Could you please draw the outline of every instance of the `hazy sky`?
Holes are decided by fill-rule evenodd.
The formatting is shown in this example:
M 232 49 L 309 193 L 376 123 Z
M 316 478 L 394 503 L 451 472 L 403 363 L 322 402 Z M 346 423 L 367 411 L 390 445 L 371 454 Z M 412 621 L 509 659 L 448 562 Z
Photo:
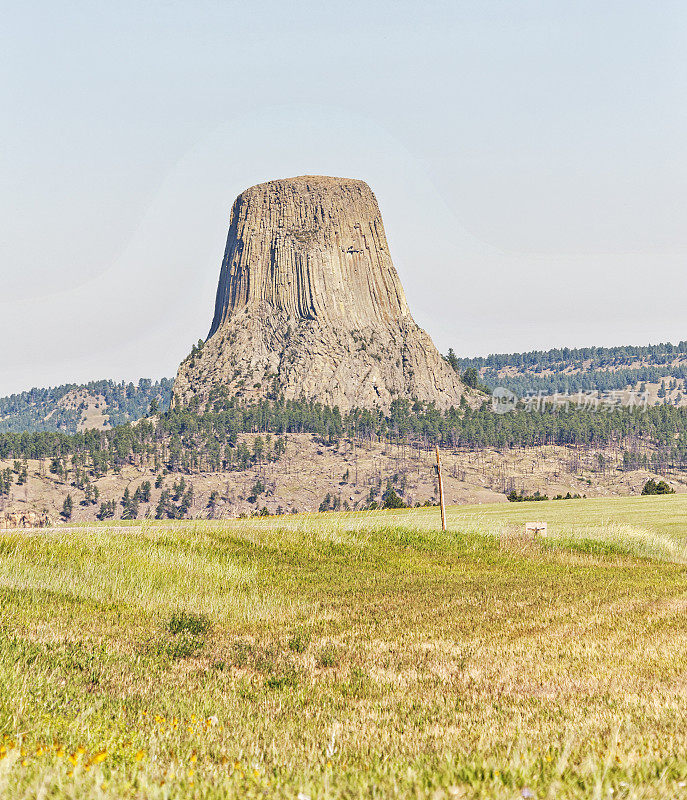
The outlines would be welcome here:
M 442 349 L 470 355 L 548 347 L 644 343 L 687 338 L 687 3 L 587 0 L 309 3 L 275 2 L 14 2 L 1 3 L 0 44 L 0 275 L 0 394 L 76 380 L 172 376 L 193 342 L 208 334 L 231 204 L 242 188 L 273 178 L 312 173 L 363 178 L 378 196 L 394 260 L 416 319 Z

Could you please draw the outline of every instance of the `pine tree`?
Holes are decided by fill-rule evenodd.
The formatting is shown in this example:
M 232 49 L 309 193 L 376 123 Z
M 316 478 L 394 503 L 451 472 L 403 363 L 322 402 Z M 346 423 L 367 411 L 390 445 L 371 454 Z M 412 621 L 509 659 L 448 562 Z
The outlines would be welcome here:
M 156 508 L 155 515 L 155 519 L 164 519 L 170 517 L 170 508 L 171 504 L 170 499 L 170 492 L 168 489 L 164 489 L 161 494 Z
M 476 368 L 472 367 L 468 367 L 464 372 L 461 379 L 466 386 L 470 388 L 477 388 L 479 380 L 479 374 Z
M 134 495 L 129 501 L 126 507 L 122 516 L 122 519 L 131 520 L 138 518 L 139 503 L 135 493 Z
M 453 349 L 449 348 L 446 360 L 456 373 L 459 373 L 460 368 L 460 364 L 458 359 Z
M 64 521 L 69 521 L 72 517 L 73 505 L 73 501 L 71 495 L 69 493 L 64 501 L 62 510 L 60 514 Z

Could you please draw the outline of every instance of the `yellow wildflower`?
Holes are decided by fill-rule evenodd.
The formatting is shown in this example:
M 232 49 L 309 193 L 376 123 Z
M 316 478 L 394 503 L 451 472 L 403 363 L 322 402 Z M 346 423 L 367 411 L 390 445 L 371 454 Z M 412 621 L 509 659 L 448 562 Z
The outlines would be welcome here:
M 76 753 L 72 753 L 68 758 L 68 759 L 72 765 L 76 766 L 78 759 L 78 757 Z
M 135 755 L 135 759 L 138 763 L 139 762 L 145 757 L 145 754 L 144 750 L 139 750 Z
M 195 751 L 193 751 L 190 757 L 190 761 L 193 763 L 195 763 L 197 759 L 197 755 Z
M 107 750 L 101 750 L 93 755 L 91 759 L 91 763 L 101 763 L 106 759 L 107 755 Z

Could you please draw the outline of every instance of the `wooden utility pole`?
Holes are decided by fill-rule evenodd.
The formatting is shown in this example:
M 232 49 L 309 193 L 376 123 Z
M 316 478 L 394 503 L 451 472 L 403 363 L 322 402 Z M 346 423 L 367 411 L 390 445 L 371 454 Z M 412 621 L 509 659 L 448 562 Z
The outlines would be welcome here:
M 444 499 L 443 482 L 440 458 L 438 445 L 435 445 L 435 451 L 436 455 L 438 479 L 440 503 L 442 531 L 446 531 L 445 500 Z

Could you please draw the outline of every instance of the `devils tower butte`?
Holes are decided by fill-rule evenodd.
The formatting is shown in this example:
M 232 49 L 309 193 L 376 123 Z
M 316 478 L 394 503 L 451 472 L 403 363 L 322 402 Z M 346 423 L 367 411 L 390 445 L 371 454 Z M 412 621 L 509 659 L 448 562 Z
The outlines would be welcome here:
M 233 205 L 210 334 L 200 353 L 186 359 L 179 368 L 174 387 L 175 403 L 188 403 L 195 395 L 204 401 L 215 386 L 224 386 L 230 394 L 249 399 L 282 394 L 288 399 L 306 397 L 347 410 L 353 407 L 388 407 L 395 397 L 418 398 L 445 407 L 458 403 L 464 388 L 452 368 L 445 362 L 426 333 L 412 319 L 402 286 L 393 264 L 376 198 L 365 181 L 318 176 L 304 176 L 260 184 L 240 193 Z

